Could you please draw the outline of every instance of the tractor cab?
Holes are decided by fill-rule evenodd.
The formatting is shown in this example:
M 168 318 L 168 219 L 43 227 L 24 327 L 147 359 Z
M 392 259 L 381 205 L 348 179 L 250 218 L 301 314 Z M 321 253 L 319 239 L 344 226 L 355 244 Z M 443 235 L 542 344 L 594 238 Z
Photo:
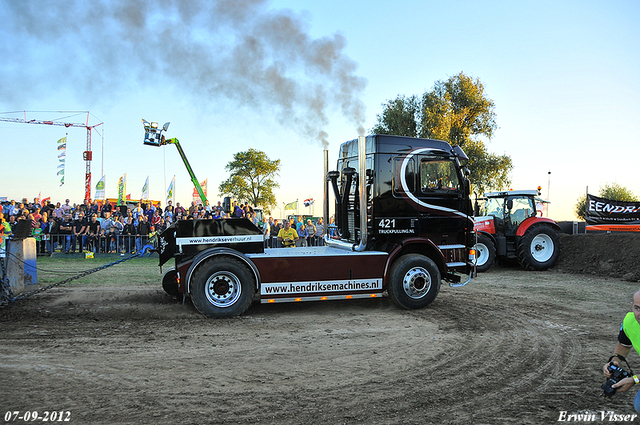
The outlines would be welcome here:
M 496 192 L 485 193 L 485 200 L 484 209 L 480 215 L 484 217 L 494 217 L 494 226 L 508 236 L 512 236 L 516 234 L 518 228 L 523 221 L 530 217 L 535 217 L 537 213 L 536 206 L 536 202 L 547 202 L 537 198 L 538 192 L 534 190 L 522 190 L 520 191 Z

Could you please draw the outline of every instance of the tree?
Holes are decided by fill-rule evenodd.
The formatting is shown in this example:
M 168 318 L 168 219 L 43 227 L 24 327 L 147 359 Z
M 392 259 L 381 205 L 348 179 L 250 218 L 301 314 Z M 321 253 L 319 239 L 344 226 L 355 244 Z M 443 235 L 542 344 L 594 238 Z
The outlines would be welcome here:
M 417 137 L 417 122 L 416 118 L 419 114 L 420 105 L 417 96 L 405 97 L 399 95 L 396 99 L 387 101 L 381 116 L 377 115 L 378 122 L 373 129 L 373 134 L 393 134 L 412 137 Z
M 233 160 L 226 165 L 225 169 L 230 173 L 230 177 L 219 186 L 220 196 L 228 194 L 240 202 L 248 202 L 255 206 L 261 205 L 267 207 L 276 204 L 276 198 L 272 189 L 278 188 L 279 184 L 273 178 L 280 173 L 280 159 L 271 161 L 264 152 L 252 148 L 247 151 L 236 153 Z
M 604 186 L 600 187 L 598 196 L 605 199 L 617 201 L 630 202 L 638 202 L 639 198 L 631 191 L 625 187 L 621 186 L 616 182 L 609 184 L 605 184 Z M 578 199 L 574 208 L 575 215 L 581 220 L 585 220 L 586 216 L 586 194 L 582 194 Z
M 513 167 L 511 158 L 505 155 L 490 154 L 480 137 L 485 137 L 490 140 L 497 127 L 495 119 L 494 102 L 484 94 L 484 88 L 479 79 L 474 80 L 462 72 L 444 81 L 437 81 L 432 90 L 424 93 L 420 98 L 416 95 L 408 97 L 400 95 L 383 105 L 383 112 L 377 116 L 377 122 L 371 131 L 376 134 L 391 134 L 414 137 L 420 137 L 443 140 L 463 148 L 470 159 L 467 165 L 471 172 L 470 179 L 475 191 L 481 193 L 493 189 L 504 189 L 510 185 L 509 174 Z

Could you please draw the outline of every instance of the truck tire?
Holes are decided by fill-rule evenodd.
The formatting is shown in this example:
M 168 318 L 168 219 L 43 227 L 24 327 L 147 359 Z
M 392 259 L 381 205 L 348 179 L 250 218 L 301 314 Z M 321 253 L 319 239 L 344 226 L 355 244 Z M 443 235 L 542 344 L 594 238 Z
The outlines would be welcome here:
M 248 266 L 238 259 L 225 256 L 216 256 L 199 265 L 193 273 L 191 279 L 191 296 L 193 304 L 199 312 L 209 317 L 221 318 L 242 315 L 251 305 L 255 291 L 255 279 Z
M 549 226 L 545 225 L 538 225 L 528 229 L 520 240 L 518 247 L 518 260 L 521 265 L 528 270 L 536 270 L 541 271 L 546 270 L 554 265 L 559 257 L 560 249 L 560 241 L 557 232 Z
M 432 260 L 425 256 L 418 254 L 406 254 L 397 259 L 391 266 L 387 286 L 387 291 L 392 301 L 401 308 L 408 309 L 419 309 L 428 306 L 436 297 L 439 291 L 441 278 L 440 271 Z
M 495 246 L 493 242 L 487 235 L 483 234 L 479 234 L 477 238 L 477 242 L 474 247 L 476 251 L 476 266 L 478 272 L 482 272 L 486 271 L 494 264 L 496 257 L 496 250 Z

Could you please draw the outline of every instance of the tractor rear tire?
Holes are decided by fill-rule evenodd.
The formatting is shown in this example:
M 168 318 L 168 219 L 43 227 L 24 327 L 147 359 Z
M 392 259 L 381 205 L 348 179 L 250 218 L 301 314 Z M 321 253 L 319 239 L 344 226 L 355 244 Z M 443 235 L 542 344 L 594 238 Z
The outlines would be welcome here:
M 555 265 L 560 253 L 560 241 L 557 232 L 551 227 L 547 225 L 538 225 L 528 229 L 520 240 L 518 247 L 518 260 L 521 265 L 528 270 L 534 270 L 543 271 Z
M 217 256 L 207 260 L 196 268 L 191 277 L 191 298 L 193 304 L 199 312 L 209 317 L 221 318 L 237 316 L 242 314 L 251 306 L 256 286 L 254 275 L 246 264 L 236 258 L 225 256 Z
M 434 262 L 428 257 L 418 254 L 406 254 L 395 261 L 390 268 L 389 279 L 387 286 L 388 295 L 395 304 L 404 309 L 419 309 L 428 306 L 436 297 L 439 291 L 441 278 L 440 271 Z
M 478 272 L 484 272 L 488 270 L 494 263 L 496 258 L 496 250 L 495 246 L 493 242 L 487 235 L 483 234 L 479 234 L 477 238 L 477 242 L 474 247 L 476 252 L 476 266 Z

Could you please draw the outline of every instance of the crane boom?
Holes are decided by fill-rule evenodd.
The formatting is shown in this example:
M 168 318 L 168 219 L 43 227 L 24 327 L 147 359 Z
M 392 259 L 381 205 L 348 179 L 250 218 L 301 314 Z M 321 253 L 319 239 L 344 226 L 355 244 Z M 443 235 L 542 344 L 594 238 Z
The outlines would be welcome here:
M 207 199 L 201 186 L 193 171 L 185 154 L 177 138 L 166 139 L 162 132 L 168 130 L 169 122 L 165 123 L 162 129 L 158 128 L 158 124 L 154 122 L 149 122 L 143 119 L 142 119 L 145 130 L 145 135 L 144 144 L 157 147 L 169 144 L 173 144 L 175 145 L 184 164 L 188 172 L 192 182 L 202 202 L 203 206 L 207 204 Z
M 87 120 L 86 124 L 76 123 L 66 123 L 61 121 L 28 119 L 26 117 L 26 111 L 22 111 L 25 117 L 24 119 L 16 118 L 0 117 L 0 121 L 5 122 L 32 124 L 48 125 L 63 126 L 67 128 L 72 127 L 81 127 L 86 128 L 87 132 L 86 149 L 83 153 L 83 158 L 85 162 L 85 194 L 84 199 L 91 199 L 91 163 L 92 159 L 91 140 L 91 133 L 93 129 L 103 124 L 103 122 L 89 126 L 89 112 L 87 112 Z

